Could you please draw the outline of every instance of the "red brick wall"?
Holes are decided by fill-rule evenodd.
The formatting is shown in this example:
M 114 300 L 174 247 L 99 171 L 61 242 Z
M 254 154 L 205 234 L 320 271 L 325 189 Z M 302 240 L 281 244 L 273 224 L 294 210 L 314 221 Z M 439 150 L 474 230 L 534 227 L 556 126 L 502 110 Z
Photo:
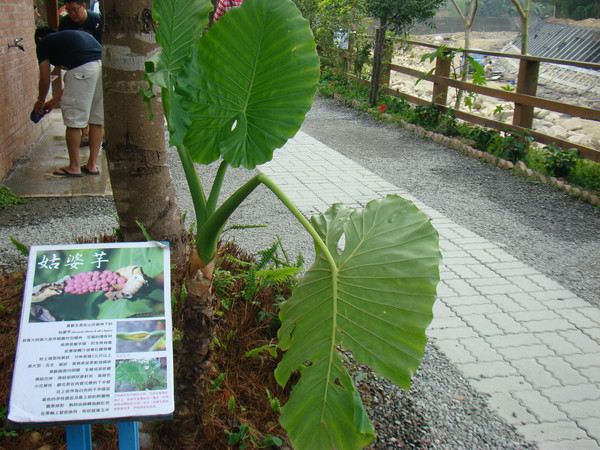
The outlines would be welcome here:
M 37 96 L 38 70 L 33 34 L 35 30 L 33 8 L 33 2 L 29 0 L 0 0 L 0 180 L 4 179 L 13 166 L 32 146 L 39 138 L 46 125 L 44 120 L 40 121 L 37 125 L 30 121 L 29 115 Z M 15 38 L 24 38 L 20 43 L 25 47 L 25 53 L 16 48 L 7 48 L 7 44 L 13 43 Z

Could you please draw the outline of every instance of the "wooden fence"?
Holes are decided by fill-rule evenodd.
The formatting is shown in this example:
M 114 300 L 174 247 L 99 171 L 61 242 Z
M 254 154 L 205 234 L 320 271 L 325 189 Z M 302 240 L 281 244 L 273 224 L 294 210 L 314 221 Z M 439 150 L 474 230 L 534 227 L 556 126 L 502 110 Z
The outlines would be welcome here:
M 500 58 L 519 59 L 519 68 L 515 91 L 513 92 L 461 81 L 451 77 L 451 53 L 462 51 L 460 48 L 444 47 L 437 58 L 434 73 L 430 74 L 408 67 L 385 63 L 383 70 L 389 70 L 433 82 L 432 100 L 428 100 L 402 93 L 383 85 L 382 89 L 389 94 L 402 96 L 412 103 L 426 106 L 432 102 L 445 112 L 450 109 L 458 119 L 495 129 L 529 133 L 536 141 L 546 144 L 553 143 L 564 149 L 577 148 L 583 157 L 600 162 L 600 151 L 589 147 L 537 132 L 532 129 L 535 108 L 557 112 L 588 120 L 600 121 L 600 110 L 580 106 L 546 99 L 536 96 L 540 64 L 545 63 L 596 70 L 600 70 L 600 64 L 565 60 L 561 60 L 480 50 L 467 50 L 468 53 Z M 448 91 L 449 87 L 495 98 L 514 103 L 513 123 L 509 124 L 451 108 L 447 106 Z M 439 46 L 412 40 L 404 40 L 406 44 L 431 48 L 432 52 L 439 50 Z M 368 80 L 357 80 L 363 84 L 368 85 Z M 382 80 L 389 80 L 388 76 L 382 75 Z

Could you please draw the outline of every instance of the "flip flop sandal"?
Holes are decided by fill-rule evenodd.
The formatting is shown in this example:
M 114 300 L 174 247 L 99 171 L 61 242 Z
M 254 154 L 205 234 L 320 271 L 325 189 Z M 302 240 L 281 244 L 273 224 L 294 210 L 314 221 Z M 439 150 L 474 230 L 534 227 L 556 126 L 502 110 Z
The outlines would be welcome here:
M 66 177 L 77 177 L 77 178 L 85 176 L 82 174 L 75 174 L 67 172 L 65 169 L 61 168 L 56 170 L 53 173 L 53 175 L 57 176 Z
M 101 173 L 98 171 L 91 171 L 84 165 L 85 166 L 81 166 L 81 169 L 82 173 L 89 175 L 98 175 Z

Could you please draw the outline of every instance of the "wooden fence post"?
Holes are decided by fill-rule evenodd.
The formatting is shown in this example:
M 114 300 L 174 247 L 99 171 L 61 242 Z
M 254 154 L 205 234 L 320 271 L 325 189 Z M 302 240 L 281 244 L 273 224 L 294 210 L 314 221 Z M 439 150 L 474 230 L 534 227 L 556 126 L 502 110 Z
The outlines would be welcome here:
M 539 71 L 540 63 L 539 61 L 533 61 L 525 59 L 521 59 L 519 69 L 516 92 L 532 96 L 536 95 Z M 513 118 L 513 125 L 519 126 L 525 128 L 531 129 L 533 124 L 534 106 L 520 104 L 515 102 L 515 106 Z
M 451 64 L 450 51 L 445 51 L 436 57 L 436 62 L 435 75 L 442 77 L 449 77 L 451 68 Z M 445 107 L 447 103 L 448 87 L 444 81 L 436 81 L 433 86 L 432 97 L 432 103 Z

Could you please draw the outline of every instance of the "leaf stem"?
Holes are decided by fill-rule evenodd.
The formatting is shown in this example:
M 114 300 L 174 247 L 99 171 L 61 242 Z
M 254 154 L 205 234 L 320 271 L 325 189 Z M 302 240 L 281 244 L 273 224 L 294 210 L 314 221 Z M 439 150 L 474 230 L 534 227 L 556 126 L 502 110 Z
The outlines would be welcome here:
M 323 253 L 333 271 L 337 274 L 337 266 L 330 252 L 326 245 L 312 225 L 310 223 L 280 188 L 269 178 L 263 174 L 259 174 L 260 181 L 274 193 L 298 220 L 309 233 L 314 240 L 316 244 Z
M 209 215 L 215 211 L 218 199 L 221 189 L 224 177 L 227 169 L 229 165 L 226 161 L 222 161 L 215 177 L 207 203 L 207 210 Z
M 177 149 L 184 171 L 192 199 L 196 216 L 196 220 L 199 227 L 207 221 L 208 217 L 206 198 L 192 159 L 187 149 L 182 145 L 178 145 Z

